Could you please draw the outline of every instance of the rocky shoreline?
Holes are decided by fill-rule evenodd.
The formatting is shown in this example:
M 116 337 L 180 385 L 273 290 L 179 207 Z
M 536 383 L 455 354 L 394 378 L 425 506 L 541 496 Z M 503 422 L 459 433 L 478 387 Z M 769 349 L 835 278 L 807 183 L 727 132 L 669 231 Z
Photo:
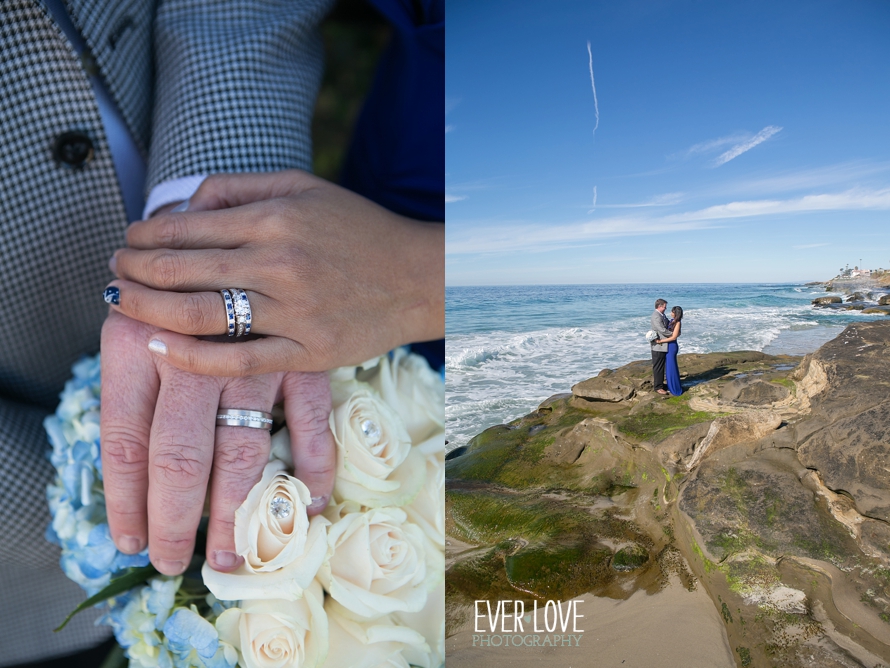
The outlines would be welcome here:
M 819 282 L 808 284 L 814 286 L 823 286 L 826 292 L 841 293 L 842 296 L 834 295 L 816 298 L 812 302 L 815 307 L 842 310 L 856 310 L 868 314 L 881 314 L 890 315 L 890 275 L 881 275 L 874 278 L 836 278 L 826 282 Z
M 742 352 L 679 356 L 685 395 L 665 399 L 652 391 L 650 362 L 644 360 L 602 373 L 542 403 L 536 411 L 506 425 L 491 427 L 446 457 L 446 516 L 448 550 L 446 615 L 449 638 L 467 632 L 475 600 L 569 600 L 582 594 L 629 603 L 637 592 L 659 597 L 678 587 L 707 593 L 737 666 L 874 666 L 890 664 L 890 355 L 890 323 L 879 321 L 849 325 L 842 334 L 805 358 Z

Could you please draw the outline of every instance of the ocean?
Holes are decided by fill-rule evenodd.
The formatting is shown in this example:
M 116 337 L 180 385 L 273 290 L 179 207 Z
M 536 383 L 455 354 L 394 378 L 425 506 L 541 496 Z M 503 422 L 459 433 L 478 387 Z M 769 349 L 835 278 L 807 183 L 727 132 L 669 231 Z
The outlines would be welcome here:
M 683 330 L 679 342 L 680 354 L 743 350 L 756 350 L 771 354 L 804 355 L 836 336 L 849 323 L 888 317 L 812 307 L 811 300 L 827 294 L 822 287 L 796 284 L 633 284 L 625 285 L 591 285 L 463 287 L 446 287 L 446 436 L 449 452 L 491 425 L 504 423 L 534 410 L 541 401 L 557 393 L 569 392 L 572 385 L 597 374 L 602 368 L 616 368 L 635 360 L 651 359 L 645 336 L 656 297 L 668 300 L 668 310 L 677 304 L 684 309 Z

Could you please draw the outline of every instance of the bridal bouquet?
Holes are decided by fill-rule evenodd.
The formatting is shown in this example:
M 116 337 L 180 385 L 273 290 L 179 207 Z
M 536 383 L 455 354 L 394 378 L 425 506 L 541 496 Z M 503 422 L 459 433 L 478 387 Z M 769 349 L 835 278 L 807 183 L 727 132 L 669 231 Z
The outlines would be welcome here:
M 99 356 L 76 363 L 57 411 L 44 422 L 53 448 L 50 459 L 59 473 L 47 492 L 53 519 L 46 536 L 62 546 L 61 568 L 91 596 L 76 611 L 95 604 L 107 607 L 98 623 L 110 624 L 132 667 L 274 668 L 295 667 L 406 667 L 438 668 L 444 664 L 444 383 L 422 358 L 400 349 L 370 364 L 331 372 L 333 403 L 330 424 L 338 450 L 336 483 L 332 500 L 323 515 L 308 518 L 309 490 L 288 472 L 293 468 L 287 427 L 272 435 L 272 452 L 264 474 L 235 515 L 235 543 L 244 563 L 233 573 L 216 572 L 207 565 L 178 577 L 160 576 L 149 563 L 148 554 L 124 555 L 113 544 L 106 521 L 100 453 Z

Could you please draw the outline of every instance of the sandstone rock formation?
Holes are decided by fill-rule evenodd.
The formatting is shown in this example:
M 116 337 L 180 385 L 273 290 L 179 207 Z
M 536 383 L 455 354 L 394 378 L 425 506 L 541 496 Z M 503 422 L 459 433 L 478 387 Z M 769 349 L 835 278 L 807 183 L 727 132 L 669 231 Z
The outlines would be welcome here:
M 758 378 L 738 378 L 728 383 L 721 391 L 721 397 L 724 401 L 753 406 L 765 406 L 786 399 L 790 393 L 788 388 L 778 384 L 766 382 Z
M 687 470 L 693 469 L 705 456 L 709 456 L 722 449 L 746 441 L 755 441 L 778 429 L 783 420 L 775 413 L 750 411 L 742 413 L 720 417 L 712 422 L 705 437 L 696 449 L 686 465 Z
M 573 386 L 571 391 L 574 395 L 590 401 L 596 401 L 617 402 L 629 399 L 633 396 L 635 391 L 633 386 L 621 382 L 617 379 L 612 378 L 610 374 L 589 379 Z
M 654 595 L 670 580 L 678 577 L 688 588 L 704 587 L 723 621 L 739 666 L 890 666 L 890 322 L 851 324 L 840 336 L 805 358 L 775 357 L 755 352 L 679 356 L 686 395 L 666 399 L 652 392 L 650 362 L 636 362 L 575 385 L 572 394 L 553 397 L 524 418 L 486 430 L 447 461 L 446 522 L 449 544 L 447 617 L 450 630 L 466 622 L 473 599 L 565 599 L 585 593 L 624 599 L 640 588 Z

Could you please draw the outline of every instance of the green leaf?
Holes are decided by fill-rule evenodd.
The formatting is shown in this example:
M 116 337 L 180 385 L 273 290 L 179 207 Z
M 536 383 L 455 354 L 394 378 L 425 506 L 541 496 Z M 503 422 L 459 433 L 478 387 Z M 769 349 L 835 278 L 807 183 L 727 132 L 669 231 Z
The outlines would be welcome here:
M 125 592 L 145 582 L 159 573 L 150 563 L 145 567 L 129 569 L 125 574 L 111 580 L 109 584 L 96 594 L 82 602 L 68 615 L 60 626 L 53 631 L 61 631 L 74 616 L 81 611 L 117 595 Z

